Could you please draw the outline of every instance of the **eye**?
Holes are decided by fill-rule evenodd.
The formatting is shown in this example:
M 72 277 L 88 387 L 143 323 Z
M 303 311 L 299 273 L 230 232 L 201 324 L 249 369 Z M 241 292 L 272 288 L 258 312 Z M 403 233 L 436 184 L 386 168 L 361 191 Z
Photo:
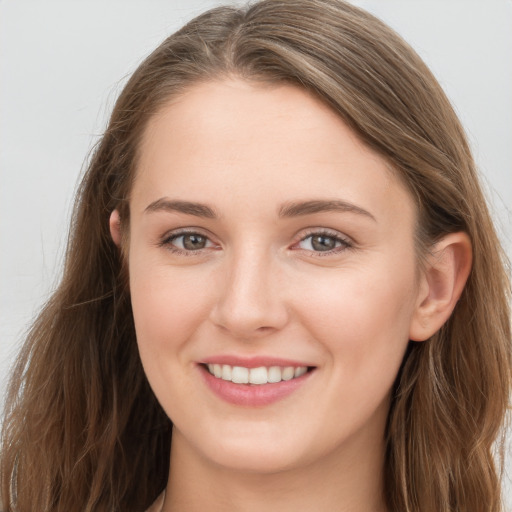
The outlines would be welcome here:
M 345 249 L 351 247 L 351 243 L 347 240 L 336 234 L 321 232 L 315 232 L 317 233 L 312 233 L 301 239 L 297 246 L 300 249 L 309 251 L 327 253 Z
M 172 251 L 178 253 L 184 253 L 197 252 L 214 246 L 213 242 L 205 235 L 195 232 L 179 232 L 166 237 L 162 241 L 160 245 L 168 247 Z
M 178 236 L 172 240 L 172 243 L 181 249 L 192 250 L 192 251 L 197 250 L 204 249 L 207 245 L 208 240 L 205 236 L 195 233 L 191 233 Z

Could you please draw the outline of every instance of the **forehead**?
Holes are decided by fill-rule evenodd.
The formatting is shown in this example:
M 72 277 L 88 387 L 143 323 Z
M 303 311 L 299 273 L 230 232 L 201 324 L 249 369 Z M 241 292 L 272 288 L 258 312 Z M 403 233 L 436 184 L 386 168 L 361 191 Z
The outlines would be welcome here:
M 321 159 L 321 155 L 333 156 L 326 152 L 326 148 L 348 155 L 346 148 L 350 143 L 368 158 L 377 158 L 376 154 L 364 145 L 332 109 L 304 89 L 288 84 L 270 84 L 250 82 L 239 79 L 227 79 L 194 84 L 182 94 L 169 100 L 150 120 L 143 135 L 141 152 L 147 160 L 157 147 L 159 141 L 165 139 L 169 142 L 180 140 L 182 151 L 197 150 L 208 145 L 210 149 L 222 145 L 224 150 L 231 145 L 233 151 L 222 151 L 226 159 L 240 151 L 253 149 L 257 161 L 262 149 L 276 158 L 288 148 L 298 152 L 303 148 L 297 144 L 307 142 L 306 148 L 310 153 L 313 148 L 317 148 L 316 154 L 310 155 Z
M 240 205 L 267 204 L 273 197 L 277 203 L 285 192 L 291 200 L 308 197 L 339 198 L 361 203 L 383 203 L 381 207 L 393 210 L 399 194 L 404 208 L 411 208 L 411 198 L 385 160 L 363 144 L 334 111 L 306 91 L 292 85 L 261 85 L 236 79 L 195 84 L 180 96 L 171 100 L 149 121 L 142 140 L 133 198 L 145 196 L 146 201 L 165 195 L 177 196 L 204 202 L 223 197 L 225 192 L 231 192 Z

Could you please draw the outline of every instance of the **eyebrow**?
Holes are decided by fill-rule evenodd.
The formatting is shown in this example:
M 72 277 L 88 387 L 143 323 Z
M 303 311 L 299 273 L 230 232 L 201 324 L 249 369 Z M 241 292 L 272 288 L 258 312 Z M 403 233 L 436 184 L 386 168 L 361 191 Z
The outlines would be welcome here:
M 365 216 L 376 222 L 375 217 L 368 211 L 358 206 L 348 202 L 340 200 L 310 200 L 306 201 L 285 203 L 279 210 L 278 215 L 281 218 L 288 218 L 309 215 L 317 213 L 330 212 L 345 212 L 354 213 Z M 219 218 L 217 214 L 213 208 L 205 204 L 195 202 L 178 200 L 172 200 L 164 197 L 153 202 L 145 208 L 145 212 L 156 212 L 161 211 L 176 212 L 199 217 L 213 219 Z
M 279 217 L 294 217 L 326 212 L 349 212 L 365 216 L 376 222 L 376 218 L 368 211 L 358 206 L 348 202 L 340 200 L 310 200 L 308 201 L 287 203 L 280 208 L 279 213 Z
M 144 211 L 147 212 L 157 212 L 159 211 L 176 212 L 205 218 L 214 219 L 218 217 L 214 209 L 207 205 L 195 202 L 176 200 L 171 200 L 164 197 L 153 202 L 146 207 Z

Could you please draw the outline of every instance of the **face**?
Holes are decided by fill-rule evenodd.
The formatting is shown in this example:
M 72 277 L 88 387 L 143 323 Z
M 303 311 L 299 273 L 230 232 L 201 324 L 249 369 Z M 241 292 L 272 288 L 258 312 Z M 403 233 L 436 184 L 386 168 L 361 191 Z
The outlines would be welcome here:
M 307 465 L 340 454 L 359 456 L 365 451 L 381 450 L 391 388 L 404 354 L 418 300 L 418 276 L 414 244 L 415 209 L 408 193 L 379 156 L 367 149 L 332 111 L 305 92 L 290 85 L 262 86 L 235 80 L 201 83 L 170 103 L 150 121 L 142 141 L 139 164 L 130 202 L 129 272 L 132 301 L 140 355 L 151 386 L 175 427 L 174 439 L 203 459 L 224 467 L 257 471 L 275 471 Z

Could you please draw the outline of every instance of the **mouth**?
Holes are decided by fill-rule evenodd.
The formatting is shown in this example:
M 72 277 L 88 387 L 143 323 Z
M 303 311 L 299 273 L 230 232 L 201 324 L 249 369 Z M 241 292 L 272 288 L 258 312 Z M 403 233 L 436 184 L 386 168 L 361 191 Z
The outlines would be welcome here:
M 316 367 L 289 361 L 266 359 L 241 360 L 237 358 L 233 358 L 228 362 L 229 357 L 223 357 L 216 360 L 203 362 L 198 365 L 206 385 L 215 395 L 224 401 L 236 406 L 255 407 L 267 406 L 295 394 L 310 378 L 315 371 Z
M 204 366 L 209 373 L 216 378 L 236 384 L 243 384 L 260 385 L 280 383 L 282 381 L 289 381 L 300 377 L 313 370 L 314 367 L 302 366 L 262 366 L 254 368 L 250 368 L 242 366 L 235 366 L 227 364 L 204 364 Z

